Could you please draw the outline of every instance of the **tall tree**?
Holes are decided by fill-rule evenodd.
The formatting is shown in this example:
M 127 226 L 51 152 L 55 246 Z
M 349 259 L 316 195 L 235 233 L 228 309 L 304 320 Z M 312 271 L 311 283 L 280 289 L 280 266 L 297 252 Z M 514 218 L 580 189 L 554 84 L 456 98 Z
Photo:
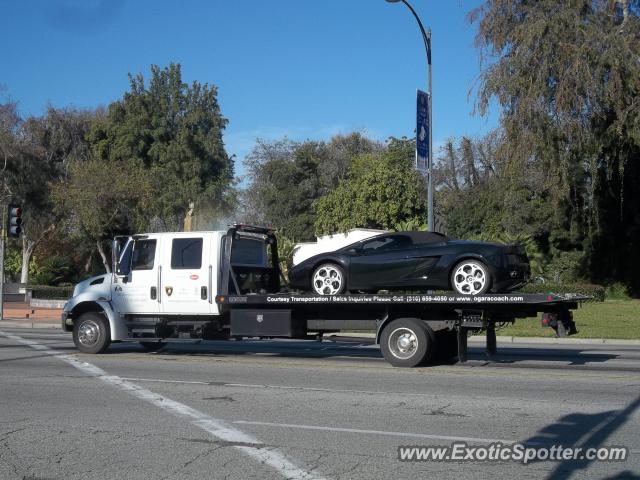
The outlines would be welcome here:
M 548 234 L 552 247 L 562 250 L 584 250 L 589 274 L 596 281 L 626 281 L 640 292 L 640 279 L 635 273 L 640 266 L 640 252 L 636 246 L 640 233 L 640 218 L 637 214 L 640 203 L 640 110 L 640 63 L 637 58 L 640 47 L 639 1 L 571 0 L 563 2 L 552 0 L 490 0 L 470 14 L 470 20 L 479 24 L 477 43 L 488 61 L 482 73 L 478 104 L 481 113 L 485 113 L 493 97 L 501 104 L 501 122 L 504 132 L 501 157 L 509 159 L 508 171 L 512 174 L 508 187 L 511 204 L 548 197 L 555 205 L 555 221 Z M 530 180 L 534 177 L 542 180 L 534 186 Z
M 362 154 L 378 151 L 384 146 L 356 132 L 346 135 L 336 135 L 327 142 L 309 140 L 302 142 L 296 142 L 286 139 L 269 142 L 258 140 L 253 150 L 245 161 L 248 170 L 249 184 L 243 195 L 244 220 L 275 226 L 284 236 L 297 241 L 313 240 L 315 231 L 314 225 L 316 217 L 314 202 L 337 186 L 346 178 L 353 159 Z
M 45 114 L 40 117 L 30 117 L 21 126 L 20 140 L 21 144 L 21 159 L 17 166 L 16 177 L 24 212 L 24 226 L 22 238 L 22 268 L 21 283 L 27 283 L 29 278 L 29 268 L 31 256 L 40 243 L 53 233 L 61 217 L 65 212 L 56 212 L 49 196 L 51 185 L 63 182 L 67 176 L 67 170 L 70 163 L 87 161 L 89 150 L 85 137 L 95 117 L 98 113 L 94 111 L 69 108 L 56 108 L 48 106 Z
M 73 231 L 78 231 L 92 240 L 99 253 L 106 271 L 110 272 L 110 261 L 104 247 L 104 240 L 112 238 L 116 234 L 130 231 L 148 225 L 149 219 L 145 214 L 149 209 L 153 196 L 152 186 L 149 171 L 143 168 L 138 160 L 122 161 L 92 159 L 82 162 L 72 162 L 69 166 L 68 182 L 54 184 L 51 196 L 57 212 L 62 215 L 67 214 L 66 227 Z
M 368 228 L 395 229 L 400 225 L 421 225 L 425 215 L 426 206 L 424 201 L 423 180 L 413 167 L 413 142 L 405 140 L 392 139 L 385 151 L 373 154 L 367 154 L 357 157 L 352 163 L 346 179 L 333 190 L 318 200 L 315 207 L 317 214 L 315 225 L 317 234 L 341 232 L 357 227 Z
M 185 214 L 195 205 L 195 214 L 203 206 L 224 206 L 232 199 L 233 161 L 225 151 L 222 135 L 228 121 L 222 116 L 217 98 L 217 87 L 195 81 L 190 85 L 183 83 L 180 64 L 170 64 L 166 69 L 153 65 L 148 86 L 141 74 L 130 76 L 130 89 L 122 99 L 109 105 L 106 117 L 96 124 L 89 137 L 94 154 L 99 159 L 120 162 L 137 161 L 150 171 L 155 193 L 154 209 L 163 229 L 183 229 Z

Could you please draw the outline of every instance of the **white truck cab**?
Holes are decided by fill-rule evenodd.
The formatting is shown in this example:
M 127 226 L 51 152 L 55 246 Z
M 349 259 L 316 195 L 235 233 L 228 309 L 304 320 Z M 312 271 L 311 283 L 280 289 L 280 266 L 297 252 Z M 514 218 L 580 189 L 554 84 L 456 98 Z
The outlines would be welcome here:
M 280 283 L 276 241 L 272 230 L 244 225 L 235 225 L 224 231 L 156 233 L 117 237 L 113 243 L 113 273 L 90 278 L 76 285 L 72 297 L 63 308 L 63 329 L 74 332 L 74 339 L 81 350 L 88 352 L 101 351 L 112 341 L 135 340 L 144 342 L 151 349 L 160 338 L 172 337 L 185 332 L 191 335 L 195 329 L 213 328 L 222 330 L 223 325 L 212 321 L 220 317 L 220 309 L 214 298 L 219 294 L 272 293 L 280 290 Z M 190 326 L 181 333 L 181 322 Z

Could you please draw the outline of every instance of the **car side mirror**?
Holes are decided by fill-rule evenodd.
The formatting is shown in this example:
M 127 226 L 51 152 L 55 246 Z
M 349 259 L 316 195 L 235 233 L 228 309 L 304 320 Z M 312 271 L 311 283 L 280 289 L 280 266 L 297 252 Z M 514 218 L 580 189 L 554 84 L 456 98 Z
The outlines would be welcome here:
M 356 248 L 350 248 L 347 252 L 347 253 L 356 255 L 359 254 L 360 254 L 360 250 Z

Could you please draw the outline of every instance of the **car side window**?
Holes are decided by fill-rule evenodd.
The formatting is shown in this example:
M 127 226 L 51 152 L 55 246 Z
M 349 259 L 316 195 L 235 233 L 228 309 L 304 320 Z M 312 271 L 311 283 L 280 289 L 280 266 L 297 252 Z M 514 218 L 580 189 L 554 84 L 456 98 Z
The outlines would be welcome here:
M 172 240 L 171 265 L 171 269 L 200 269 L 202 265 L 203 239 L 201 238 L 177 238 Z
M 156 246 L 156 240 L 137 240 L 134 245 L 132 259 L 132 270 L 153 270 L 154 265 Z
M 377 238 L 363 244 L 362 247 L 362 252 L 365 254 L 378 253 L 409 248 L 413 245 L 410 237 L 403 235 L 394 235 L 385 237 Z

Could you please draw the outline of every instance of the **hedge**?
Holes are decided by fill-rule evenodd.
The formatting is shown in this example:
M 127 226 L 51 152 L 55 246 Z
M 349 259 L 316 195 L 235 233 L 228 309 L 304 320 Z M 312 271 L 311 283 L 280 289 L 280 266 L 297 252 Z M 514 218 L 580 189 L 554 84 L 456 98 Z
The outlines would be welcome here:
M 66 286 L 62 287 L 41 285 L 30 285 L 26 288 L 32 291 L 32 298 L 52 300 L 66 300 L 72 296 L 74 287 L 72 286 Z
M 584 295 L 593 297 L 593 301 L 601 302 L 605 300 L 605 296 L 606 288 L 600 285 L 590 284 L 565 284 L 546 283 L 542 284 L 528 284 L 521 288 L 520 291 L 526 293 L 545 293 L 568 294 L 568 293 Z

